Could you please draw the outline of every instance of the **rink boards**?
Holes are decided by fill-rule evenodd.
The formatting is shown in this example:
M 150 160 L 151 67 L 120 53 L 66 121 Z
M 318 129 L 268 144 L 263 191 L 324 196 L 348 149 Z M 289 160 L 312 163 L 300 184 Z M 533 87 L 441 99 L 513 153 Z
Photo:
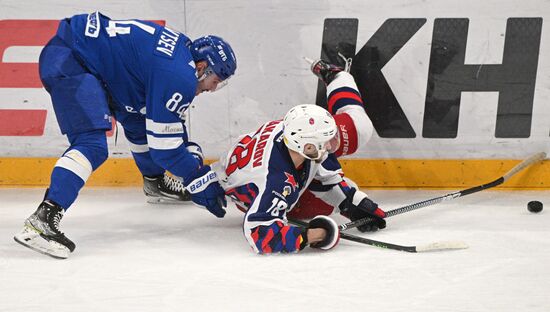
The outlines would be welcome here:
M 54 33 L 59 19 L 78 13 L 91 12 L 98 9 L 114 19 L 136 18 L 160 21 L 195 38 L 204 34 L 219 34 L 231 43 L 237 55 L 239 70 L 228 86 L 217 93 L 199 96 L 191 106 L 188 122 L 191 139 L 202 146 L 207 158 L 213 160 L 224 153 L 240 134 L 254 130 L 265 121 L 281 118 L 290 107 L 302 103 L 324 104 L 324 88 L 310 72 L 302 57 L 321 57 L 337 62 L 336 51 L 354 59 L 352 70 L 376 130 L 367 147 L 342 162 L 347 175 L 366 187 L 457 187 L 476 184 L 498 176 L 518 161 L 540 151 L 550 152 L 550 52 L 548 24 L 544 22 L 550 11 L 550 3 L 533 0 L 520 3 L 516 1 L 426 1 L 417 3 L 401 0 L 391 2 L 354 0 L 321 2 L 312 0 L 259 3 L 251 0 L 221 1 L 166 1 L 157 6 L 141 3 L 97 1 L 92 5 L 75 5 L 69 1 L 35 4 L 31 10 L 17 1 L 4 1 L 0 18 L 0 185 L 46 185 L 55 160 L 68 146 L 65 137 L 60 134 L 48 95 L 42 87 L 37 74 L 37 62 L 40 49 Z M 110 159 L 89 181 L 89 185 L 139 185 L 141 180 L 132 160 L 120 126 L 118 135 L 108 132 Z M 532 188 L 548 188 L 550 171 L 546 162 L 507 183 L 505 187 Z

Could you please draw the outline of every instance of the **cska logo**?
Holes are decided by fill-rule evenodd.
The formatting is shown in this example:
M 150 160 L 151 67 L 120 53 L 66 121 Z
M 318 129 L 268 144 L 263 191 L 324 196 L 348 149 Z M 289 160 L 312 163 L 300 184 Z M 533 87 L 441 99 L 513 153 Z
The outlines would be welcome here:
M 298 185 L 293 175 L 286 172 L 284 172 L 284 173 L 287 178 L 285 181 L 285 183 L 287 183 L 291 186 L 293 191 L 295 191 Z

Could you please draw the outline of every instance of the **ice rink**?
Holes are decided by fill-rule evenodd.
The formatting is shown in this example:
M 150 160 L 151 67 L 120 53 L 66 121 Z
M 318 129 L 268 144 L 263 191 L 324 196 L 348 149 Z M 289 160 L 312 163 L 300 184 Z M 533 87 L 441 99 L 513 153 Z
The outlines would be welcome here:
M 85 188 L 76 203 L 64 217 L 60 227 L 78 246 L 68 260 L 58 260 L 36 253 L 14 242 L 12 236 L 22 228 L 23 220 L 35 210 L 43 195 L 43 189 L 0 189 L 0 311 L 291 311 L 469 311 L 550 311 L 550 216 L 546 210 L 536 215 L 526 210 L 527 201 L 538 200 L 550 205 L 550 192 L 520 191 L 485 191 L 389 218 L 387 229 L 373 234 L 359 234 L 373 239 L 404 245 L 417 245 L 444 240 L 461 240 L 470 245 L 469 249 L 415 254 L 389 250 L 344 241 L 327 253 L 309 249 L 299 254 L 266 256 L 254 255 L 241 233 L 242 214 L 231 205 L 225 218 L 219 219 L 192 205 L 149 205 L 139 188 L 104 189 Z M 369 195 L 387 210 L 446 194 L 454 190 L 420 191 L 368 191 Z

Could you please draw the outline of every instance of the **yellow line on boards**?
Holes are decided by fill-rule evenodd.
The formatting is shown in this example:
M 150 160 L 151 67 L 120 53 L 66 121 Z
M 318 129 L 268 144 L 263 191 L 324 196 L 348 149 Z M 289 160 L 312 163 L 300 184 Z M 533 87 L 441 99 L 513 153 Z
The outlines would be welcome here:
M 57 158 L 0 158 L 0 186 L 13 186 L 38 187 L 49 186 L 51 172 L 55 165 Z M 142 177 L 132 159 L 119 159 L 113 158 L 107 160 L 99 169 L 93 172 L 86 184 L 88 186 L 135 186 L 142 185 Z
M 341 159 L 340 161 L 346 175 L 362 187 L 383 189 L 398 188 L 461 189 L 489 182 L 503 175 L 522 160 L 502 160 L 480 159 L 458 160 L 404 159 Z M 58 158 L 0 158 L 0 187 L 44 187 L 49 184 L 50 174 Z M 87 186 L 142 186 L 142 178 L 133 160 L 125 158 L 110 158 L 88 179 Z M 528 189 L 537 190 L 550 189 L 550 161 L 546 160 L 529 167 L 516 175 L 498 188 L 510 189 Z
M 522 160 L 501 160 L 479 159 L 464 160 L 400 159 L 367 159 L 357 160 L 340 160 L 346 176 L 355 181 L 361 186 L 380 189 L 395 188 L 463 189 L 491 182 L 505 174 Z M 515 175 L 497 188 L 512 189 L 537 190 L 550 189 L 550 161 L 546 160 L 534 164 Z

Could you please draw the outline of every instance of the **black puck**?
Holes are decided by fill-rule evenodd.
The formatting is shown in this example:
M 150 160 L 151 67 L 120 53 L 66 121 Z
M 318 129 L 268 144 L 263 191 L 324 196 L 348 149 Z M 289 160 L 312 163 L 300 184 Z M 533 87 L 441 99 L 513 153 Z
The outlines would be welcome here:
M 543 204 L 539 201 L 530 201 L 527 206 L 529 211 L 533 213 L 539 213 L 543 208 Z

